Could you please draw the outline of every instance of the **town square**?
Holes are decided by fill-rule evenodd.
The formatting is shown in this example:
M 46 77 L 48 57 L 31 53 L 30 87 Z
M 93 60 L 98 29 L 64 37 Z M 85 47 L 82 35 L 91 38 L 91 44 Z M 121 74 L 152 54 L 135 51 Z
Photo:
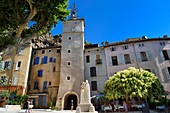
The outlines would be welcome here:
M 156 2 L 153 0 L 149 1 L 145 0 L 141 1 L 136 1 L 132 0 L 126 1 L 121 0 L 117 1 L 111 0 L 105 1 L 89 0 L 85 1 L 71 0 L 0 0 L 0 91 L 0 113 L 82 113 L 144 113 L 170 113 L 170 39 L 168 35 L 170 32 L 170 8 L 168 5 L 170 1 L 166 0 Z

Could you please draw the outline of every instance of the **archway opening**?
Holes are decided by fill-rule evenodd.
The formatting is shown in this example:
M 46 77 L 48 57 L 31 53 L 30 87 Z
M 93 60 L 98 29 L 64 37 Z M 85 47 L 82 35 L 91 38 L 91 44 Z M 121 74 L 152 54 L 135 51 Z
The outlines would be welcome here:
M 74 105 L 73 109 L 75 110 L 77 106 L 77 96 L 73 94 L 69 94 L 65 96 L 64 105 L 64 110 L 70 110 L 71 108 L 71 100 L 73 100 L 73 107 Z

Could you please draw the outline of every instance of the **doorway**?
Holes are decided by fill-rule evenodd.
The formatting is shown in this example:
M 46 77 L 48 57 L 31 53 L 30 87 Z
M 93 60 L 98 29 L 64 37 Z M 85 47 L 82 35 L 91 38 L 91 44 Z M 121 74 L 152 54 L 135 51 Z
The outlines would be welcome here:
M 71 100 L 73 100 L 73 107 L 74 105 L 73 109 L 75 110 L 77 106 L 77 96 L 73 94 L 69 94 L 65 96 L 64 105 L 64 110 L 70 110 L 71 108 Z

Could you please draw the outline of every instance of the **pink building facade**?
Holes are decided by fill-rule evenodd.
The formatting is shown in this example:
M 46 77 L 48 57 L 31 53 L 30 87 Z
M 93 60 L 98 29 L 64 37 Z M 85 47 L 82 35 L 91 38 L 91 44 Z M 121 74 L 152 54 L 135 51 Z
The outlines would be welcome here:
M 127 40 L 123 42 L 119 42 L 110 44 L 104 45 L 105 49 L 104 49 L 106 60 L 106 70 L 109 77 L 114 75 L 115 73 L 119 71 L 124 70 L 130 67 L 141 68 L 149 71 L 154 73 L 159 79 L 162 84 L 163 84 L 165 91 L 166 91 L 170 92 L 170 39 L 166 37 L 162 38 L 156 38 L 148 39 L 145 37 L 141 38 L 143 39 L 138 38 L 134 39 L 127 39 Z

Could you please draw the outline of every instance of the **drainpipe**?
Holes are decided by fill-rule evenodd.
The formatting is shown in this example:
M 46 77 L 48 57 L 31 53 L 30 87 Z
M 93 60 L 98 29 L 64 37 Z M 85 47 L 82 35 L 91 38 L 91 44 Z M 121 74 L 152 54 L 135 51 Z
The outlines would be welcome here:
M 134 41 L 133 40 L 132 44 L 134 51 L 136 64 L 137 64 L 137 68 L 139 69 L 140 68 L 139 65 L 137 58 L 136 50 L 134 45 Z

